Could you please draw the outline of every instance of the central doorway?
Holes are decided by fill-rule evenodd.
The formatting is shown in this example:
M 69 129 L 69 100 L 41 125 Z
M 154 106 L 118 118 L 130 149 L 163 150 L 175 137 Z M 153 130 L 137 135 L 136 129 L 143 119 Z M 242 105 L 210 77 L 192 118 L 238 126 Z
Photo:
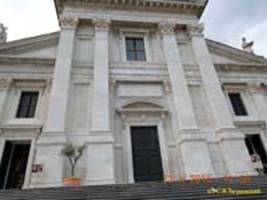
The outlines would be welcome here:
M 20 189 L 23 187 L 25 176 L 28 160 L 30 148 L 30 141 L 7 141 L 5 144 L 4 150 L 0 166 L 0 189 L 13 189 L 15 188 Z
M 159 142 L 157 127 L 153 126 L 146 127 L 131 127 L 131 132 L 132 150 L 133 158 L 134 178 L 135 182 L 158 181 L 163 181 L 163 172 L 161 156 Z

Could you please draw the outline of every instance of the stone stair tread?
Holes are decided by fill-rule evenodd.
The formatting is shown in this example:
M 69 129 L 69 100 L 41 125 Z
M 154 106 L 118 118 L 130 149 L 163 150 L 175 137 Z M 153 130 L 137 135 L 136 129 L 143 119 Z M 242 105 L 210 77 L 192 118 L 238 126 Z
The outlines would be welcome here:
M 190 181 L 169 183 L 169 184 L 158 182 L 119 185 L 85 186 L 71 188 L 70 187 L 38 189 L 20 190 L 12 190 L 0 191 L 0 200 L 108 200 L 144 200 L 142 199 L 151 200 L 188 200 L 186 199 L 199 200 L 221 199 L 225 200 L 254 199 L 252 200 L 262 199 L 267 200 L 267 177 L 251 177 L 251 183 L 241 183 L 236 177 L 232 183 L 225 182 L 224 178 L 212 179 L 210 183 L 193 183 Z M 207 194 L 207 189 L 210 189 L 211 187 L 218 188 L 250 189 L 261 188 L 263 194 L 257 195 L 242 195 L 238 196 L 224 195 L 213 195 Z

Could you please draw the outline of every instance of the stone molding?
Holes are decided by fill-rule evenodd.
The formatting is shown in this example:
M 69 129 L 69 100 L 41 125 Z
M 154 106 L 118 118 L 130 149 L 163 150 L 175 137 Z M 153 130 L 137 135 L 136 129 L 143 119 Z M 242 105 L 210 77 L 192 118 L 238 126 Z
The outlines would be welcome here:
M 1 55 L 0 58 L 0 64 L 28 64 L 43 65 L 47 65 L 54 66 L 55 62 L 55 58 L 37 58 L 13 56 L 5 55 Z
M 59 19 L 59 23 L 62 29 L 63 28 L 71 28 L 75 29 L 78 25 L 79 21 L 80 20 L 76 17 L 65 16 L 61 15 Z
M 97 31 L 108 31 L 111 23 L 111 20 L 106 18 L 97 18 L 99 17 L 92 19 L 92 23 L 94 24 L 96 32 Z
M 12 84 L 13 80 L 10 78 L 0 78 L 0 91 L 5 91 L 9 90 L 9 89 Z
M 191 24 L 187 25 L 187 29 L 189 37 L 191 38 L 195 36 L 205 37 L 204 36 L 203 32 L 204 30 L 204 26 L 201 22 L 200 24 Z
M 158 32 L 161 36 L 167 34 L 173 34 L 175 32 L 176 24 L 171 22 L 160 22 L 158 25 Z

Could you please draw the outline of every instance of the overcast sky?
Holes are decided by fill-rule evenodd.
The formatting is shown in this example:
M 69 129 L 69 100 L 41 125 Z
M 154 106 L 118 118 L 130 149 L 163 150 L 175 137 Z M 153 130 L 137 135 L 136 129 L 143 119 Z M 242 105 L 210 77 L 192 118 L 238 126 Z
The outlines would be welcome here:
M 205 37 L 228 44 L 235 47 L 240 48 L 240 42 L 242 37 L 244 36 L 248 38 L 248 40 L 254 40 L 255 44 L 254 49 L 257 54 L 267 56 L 267 0 L 210 0 L 208 5 L 202 18 L 202 22 L 205 24 Z M 4 23 L 8 28 L 8 41 L 45 33 L 56 31 L 58 30 L 57 20 L 53 0 L 0 0 L 0 22 Z

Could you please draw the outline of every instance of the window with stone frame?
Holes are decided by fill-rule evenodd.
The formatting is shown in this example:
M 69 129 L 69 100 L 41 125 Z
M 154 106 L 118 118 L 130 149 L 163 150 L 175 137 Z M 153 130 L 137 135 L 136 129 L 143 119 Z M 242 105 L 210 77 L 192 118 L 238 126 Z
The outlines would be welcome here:
M 241 93 L 235 92 L 230 92 L 232 93 L 228 93 L 229 98 L 234 112 L 236 116 L 247 116 L 248 114 L 247 110 L 241 96 Z
M 21 94 L 17 111 L 16 116 L 16 118 L 34 118 L 36 110 L 39 94 L 39 92 L 37 91 L 22 91 Z
M 127 61 L 146 61 L 145 46 L 144 42 L 144 38 L 140 37 L 126 37 L 125 39 L 126 47 L 126 51 Z

